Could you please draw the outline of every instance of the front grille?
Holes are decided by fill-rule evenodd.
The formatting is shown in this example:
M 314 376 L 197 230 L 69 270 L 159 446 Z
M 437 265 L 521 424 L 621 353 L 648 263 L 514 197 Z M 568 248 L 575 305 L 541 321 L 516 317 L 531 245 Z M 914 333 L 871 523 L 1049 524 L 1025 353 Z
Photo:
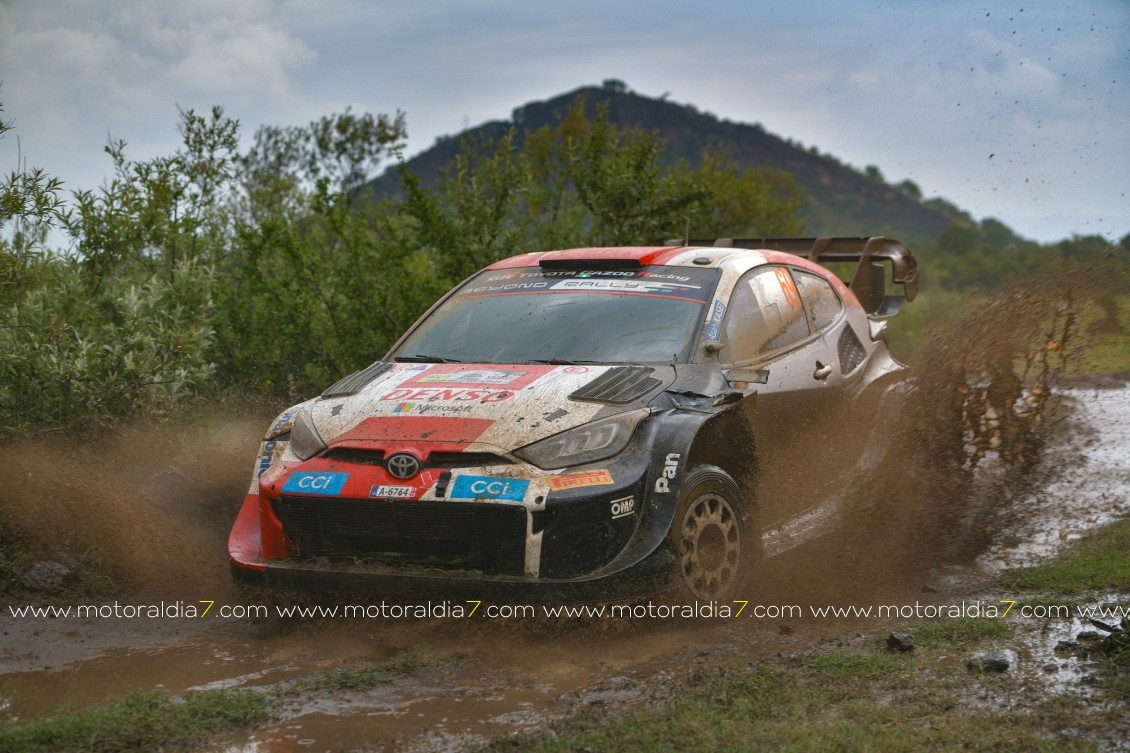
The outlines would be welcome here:
M 515 505 L 439 502 L 401 502 L 281 496 L 276 508 L 285 533 L 297 548 L 296 557 L 303 559 L 323 557 L 339 561 L 351 557 L 384 559 L 476 569 L 489 574 L 520 574 L 524 573 L 526 520 L 526 509 Z
M 431 453 L 426 461 L 425 467 L 434 468 L 462 468 L 511 464 L 512 461 L 496 454 L 481 452 L 461 452 L 457 453 Z
M 571 400 L 620 404 L 635 402 L 663 383 L 654 377 L 654 369 L 643 366 L 620 366 L 611 369 L 568 396 Z
M 466 452 L 448 453 L 431 453 L 424 464 L 424 468 L 443 468 L 447 469 L 512 464 L 513 461 L 493 453 L 477 452 Z M 351 448 L 332 448 L 324 453 L 322 457 L 326 460 L 384 467 L 385 453 L 381 450 L 370 450 Z
M 383 466 L 384 454 L 383 450 L 368 450 L 348 448 L 334 448 L 325 452 L 322 457 L 327 460 L 351 463 L 353 464 Z

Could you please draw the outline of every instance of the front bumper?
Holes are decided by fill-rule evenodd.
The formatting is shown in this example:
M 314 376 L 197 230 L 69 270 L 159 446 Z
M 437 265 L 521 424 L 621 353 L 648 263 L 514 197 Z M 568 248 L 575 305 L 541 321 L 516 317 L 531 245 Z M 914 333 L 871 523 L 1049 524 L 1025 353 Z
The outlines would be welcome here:
M 599 598 L 635 594 L 661 587 L 671 567 L 663 547 L 631 545 L 641 527 L 655 528 L 658 511 L 648 505 L 647 488 L 650 454 L 634 444 L 615 458 L 564 474 L 530 473 L 529 493 L 522 499 L 437 500 L 434 490 L 417 500 L 382 500 L 295 494 L 268 494 L 266 482 L 259 494 L 248 494 L 228 542 L 234 576 L 273 587 L 357 591 L 410 588 L 414 595 L 422 590 L 442 595 L 457 591 L 474 592 L 488 585 L 492 593 L 516 596 L 536 593 L 542 598 Z M 460 477 L 486 478 L 492 469 L 460 469 L 447 488 L 456 488 Z M 512 478 L 521 478 L 520 466 L 513 467 Z M 630 548 L 636 553 L 627 559 L 622 555 Z

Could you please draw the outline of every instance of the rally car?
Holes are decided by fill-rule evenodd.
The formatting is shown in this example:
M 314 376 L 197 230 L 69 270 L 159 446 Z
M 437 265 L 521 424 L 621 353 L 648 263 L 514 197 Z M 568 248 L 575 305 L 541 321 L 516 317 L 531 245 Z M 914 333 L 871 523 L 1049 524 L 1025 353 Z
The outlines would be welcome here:
M 496 262 L 444 295 L 380 360 L 279 415 L 266 433 L 228 545 L 234 575 L 274 586 L 385 589 L 390 586 L 499 586 L 546 593 L 573 588 L 611 589 L 647 573 L 695 600 L 725 599 L 743 587 L 762 559 L 819 535 L 836 519 L 843 473 L 872 462 L 881 443 L 875 419 L 907 381 L 907 370 L 890 355 L 884 321 L 917 292 L 916 259 L 902 243 L 876 237 L 681 241 L 662 247 L 586 248 L 525 254 Z

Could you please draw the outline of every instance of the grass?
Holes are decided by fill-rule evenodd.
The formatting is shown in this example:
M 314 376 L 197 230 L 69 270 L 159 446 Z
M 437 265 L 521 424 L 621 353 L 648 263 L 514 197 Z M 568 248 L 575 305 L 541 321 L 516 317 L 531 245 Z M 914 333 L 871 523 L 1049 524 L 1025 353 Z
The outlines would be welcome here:
M 1069 373 L 1092 375 L 1130 373 L 1130 296 L 1123 295 L 1118 297 L 1110 296 L 1095 302 L 1089 302 L 1083 306 L 1080 319 L 1084 347 L 1069 368 Z
M 176 698 L 162 691 L 132 694 L 114 705 L 75 712 L 70 712 L 17 727 L 0 728 L 0 753 L 116 753 L 147 752 L 171 746 L 183 746 L 203 743 L 229 730 L 263 721 L 268 717 L 268 700 L 261 694 L 243 690 L 214 690 L 187 694 L 182 698 Z
M 342 668 L 316 673 L 282 685 L 269 692 L 233 689 L 192 692 L 177 698 L 163 691 L 133 693 L 118 703 L 75 712 L 65 710 L 53 716 L 17 726 L 0 727 L 0 753 L 137 753 L 202 745 L 233 731 L 266 721 L 274 715 L 279 703 L 301 693 L 365 690 L 407 676 L 423 666 L 422 656 L 417 652 L 395 657 L 389 661 L 357 668 Z
M 341 668 L 329 670 L 304 677 L 286 685 L 280 691 L 280 695 L 293 695 L 300 692 L 320 691 L 329 692 L 348 690 L 364 690 L 392 682 L 418 671 L 423 665 L 423 658 L 419 651 L 401 655 L 383 663 L 356 668 Z
M 1094 750 L 1098 740 L 1108 744 L 1124 725 L 1130 701 L 1130 638 L 1121 633 L 1103 641 L 1087 657 L 1095 662 L 1098 700 L 1081 695 L 1049 693 L 1020 672 L 978 673 L 966 670 L 966 660 L 982 649 L 1014 645 L 1014 624 L 1005 619 L 964 618 L 921 621 L 895 631 L 912 633 L 915 649 L 905 653 L 891 653 L 878 638 L 863 648 L 824 648 L 801 655 L 757 660 L 744 667 L 695 672 L 665 700 L 623 709 L 588 711 L 562 724 L 553 737 L 493 741 L 490 750 L 532 749 L 544 753 L 585 750 L 618 752 L 702 750 L 753 751 L 905 751 Z M 1130 593 L 1130 519 L 1125 519 L 1068 548 L 1056 562 L 1007 574 L 1001 582 L 1017 589 L 1033 589 L 1025 604 L 1064 602 L 1051 594 L 1078 594 L 1110 589 Z
M 1049 563 L 1012 571 L 1002 577 L 1003 582 L 1013 588 L 1049 591 L 1059 594 L 1076 595 L 1089 591 L 1113 590 L 1130 591 L 1130 518 L 1125 518 L 1102 529 L 1087 538 L 1073 544 L 1056 560 Z
M 1019 679 L 1005 675 L 973 675 L 961 669 L 938 664 L 944 654 L 930 650 L 894 655 L 877 649 L 858 651 L 842 651 L 763 660 L 742 669 L 700 675 L 679 686 L 670 701 L 584 722 L 554 739 L 543 740 L 532 749 L 543 752 L 587 750 L 628 752 L 702 750 L 752 751 L 761 750 L 789 751 L 1050 750 L 1089 750 L 1089 745 L 1071 738 L 1073 731 L 1088 723 L 1077 703 L 1058 699 L 1036 704 L 1031 714 L 1019 714 L 1000 708 L 980 708 L 967 700 L 985 689 L 998 696 L 1022 692 Z M 501 751 L 514 743 L 497 741 L 493 749 Z

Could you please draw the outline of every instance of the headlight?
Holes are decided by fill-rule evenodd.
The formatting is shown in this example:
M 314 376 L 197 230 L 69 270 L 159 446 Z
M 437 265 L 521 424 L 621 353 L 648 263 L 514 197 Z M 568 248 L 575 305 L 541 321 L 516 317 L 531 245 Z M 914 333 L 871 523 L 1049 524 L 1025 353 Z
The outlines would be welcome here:
M 289 448 L 300 460 L 306 460 L 325 449 L 326 445 L 314 425 L 309 409 L 303 408 L 296 414 L 291 434 Z
M 544 470 L 554 469 L 590 463 L 616 455 L 628 444 L 636 426 L 641 420 L 650 414 L 650 410 L 645 408 L 620 414 L 586 424 L 539 441 L 514 451 L 514 455 Z

